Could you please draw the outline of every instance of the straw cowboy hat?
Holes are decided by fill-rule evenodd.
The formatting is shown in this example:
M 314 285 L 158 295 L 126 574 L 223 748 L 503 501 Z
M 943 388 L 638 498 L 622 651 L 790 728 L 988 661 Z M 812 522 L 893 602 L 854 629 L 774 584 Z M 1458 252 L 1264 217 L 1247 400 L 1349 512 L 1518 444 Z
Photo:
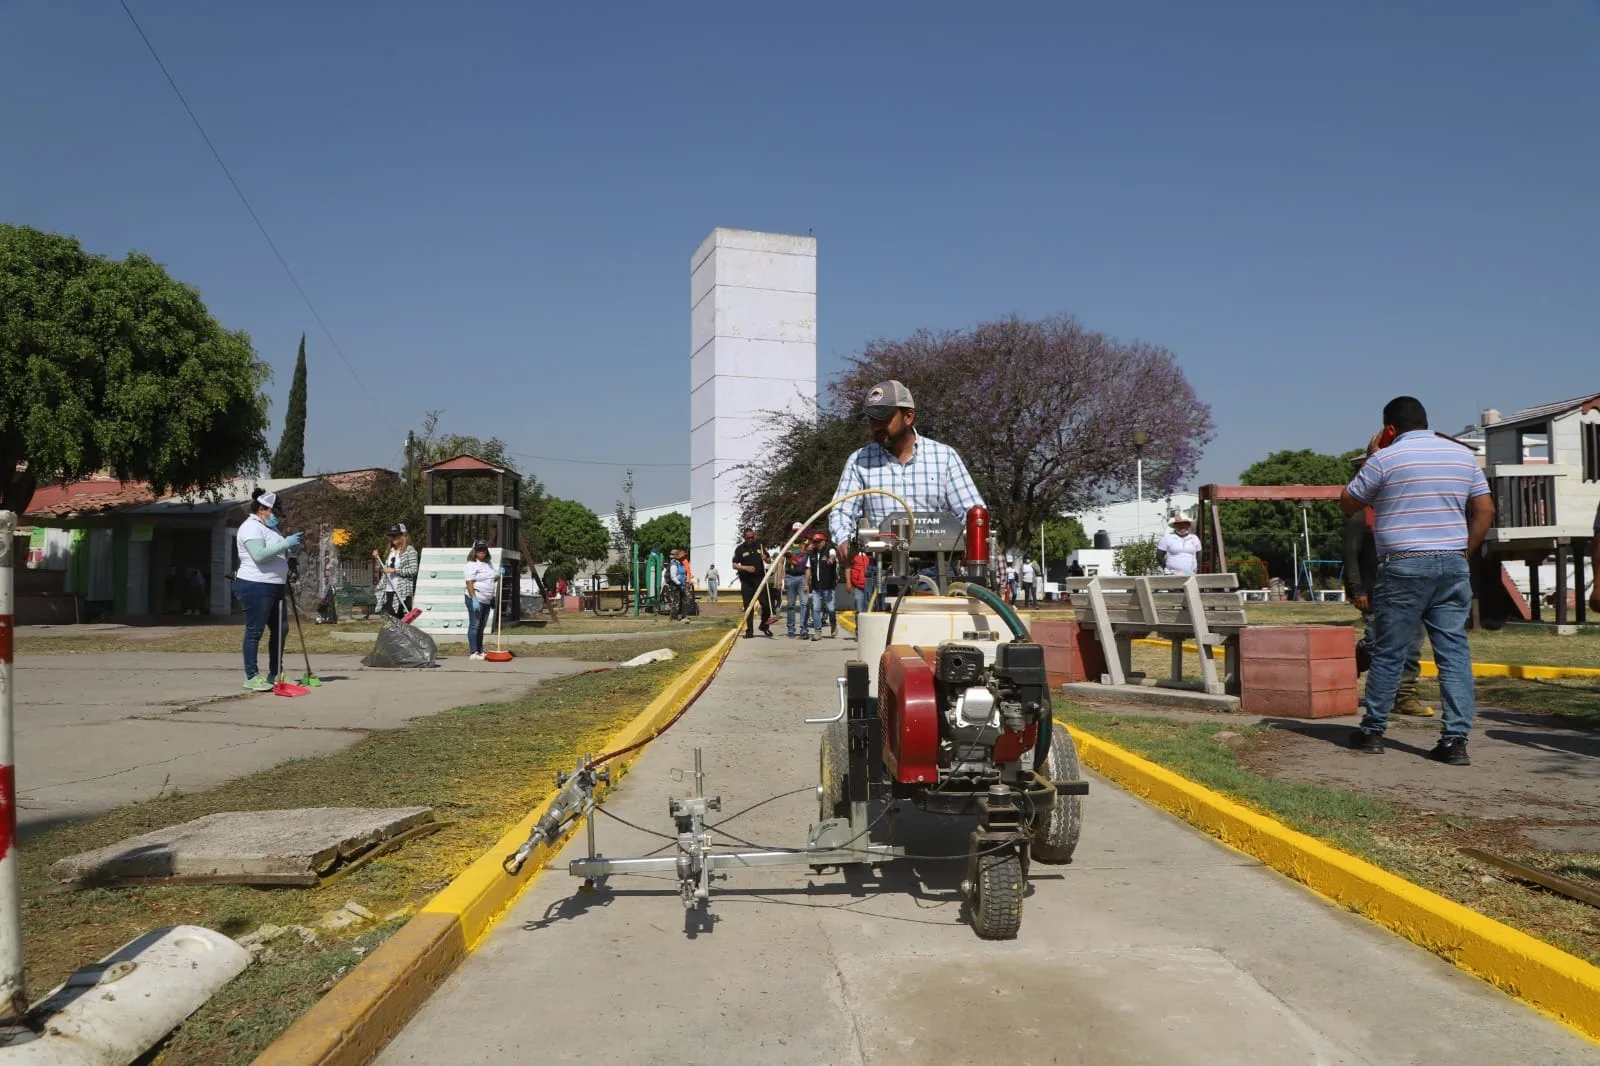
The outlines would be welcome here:
M 1179 525 L 1193 525 L 1192 521 L 1186 512 L 1179 510 L 1174 512 L 1169 524 L 1175 527 Z

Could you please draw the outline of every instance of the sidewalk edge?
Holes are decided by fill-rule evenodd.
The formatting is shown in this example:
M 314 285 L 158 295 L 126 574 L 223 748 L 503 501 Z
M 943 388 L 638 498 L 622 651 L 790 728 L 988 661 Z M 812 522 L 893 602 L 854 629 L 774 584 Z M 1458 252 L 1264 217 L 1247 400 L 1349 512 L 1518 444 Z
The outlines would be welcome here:
M 1600 969 L 1524 933 L 1295 830 L 1074 725 L 1069 725 L 1084 763 L 1141 798 L 1172 813 L 1236 849 L 1254 857 L 1332 901 L 1400 935 L 1557 1020 L 1594 1042 L 1600 1043 Z
M 553 792 L 434 897 L 413 918 L 342 979 L 254 1060 L 256 1066 L 353 1066 L 370 1061 L 424 1003 L 439 983 L 475 948 L 564 844 L 565 837 L 553 847 L 537 849 L 518 876 L 507 875 L 501 865 L 503 858 L 523 843 L 554 797 Z M 739 634 L 732 630 L 677 676 L 641 713 L 605 742 L 607 751 L 636 742 L 666 721 L 720 664 Z

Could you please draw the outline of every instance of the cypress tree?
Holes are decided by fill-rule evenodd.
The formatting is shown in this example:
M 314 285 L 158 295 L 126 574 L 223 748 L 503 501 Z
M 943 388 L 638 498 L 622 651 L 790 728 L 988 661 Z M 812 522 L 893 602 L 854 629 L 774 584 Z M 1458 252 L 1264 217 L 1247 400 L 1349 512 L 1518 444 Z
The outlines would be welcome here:
M 269 471 L 271 478 L 298 478 L 304 476 L 305 456 L 305 434 L 307 410 L 307 372 L 304 334 L 302 334 L 293 378 L 287 404 L 283 434 L 278 447 L 271 460 Z

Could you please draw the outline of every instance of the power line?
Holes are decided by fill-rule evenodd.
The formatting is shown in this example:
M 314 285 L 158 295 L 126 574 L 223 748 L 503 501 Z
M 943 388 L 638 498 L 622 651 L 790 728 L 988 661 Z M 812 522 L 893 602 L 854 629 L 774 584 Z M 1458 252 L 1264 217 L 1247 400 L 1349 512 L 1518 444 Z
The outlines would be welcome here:
M 506 453 L 521 458 L 533 459 L 548 462 L 632 468 L 685 468 L 689 466 L 687 462 L 673 463 L 628 462 L 579 459 L 539 455 L 517 452 Z
M 125 0 L 118 0 L 121 6 L 236 194 L 287 276 L 358 387 L 380 416 L 387 417 L 387 413 L 376 401 L 345 354 L 238 183 L 173 77 Z

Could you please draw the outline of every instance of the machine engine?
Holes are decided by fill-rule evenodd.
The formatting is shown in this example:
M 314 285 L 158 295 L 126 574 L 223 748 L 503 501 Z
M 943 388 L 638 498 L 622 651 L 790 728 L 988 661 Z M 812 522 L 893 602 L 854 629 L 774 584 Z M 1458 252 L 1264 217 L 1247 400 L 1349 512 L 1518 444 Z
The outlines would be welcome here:
M 947 641 L 930 650 L 897 645 L 885 650 L 879 689 L 879 711 L 883 729 L 885 764 L 896 783 L 904 785 L 937 785 L 940 792 L 954 794 L 981 791 L 996 783 L 1017 784 L 1031 780 L 1042 722 L 1049 720 L 1049 694 L 1042 647 L 1036 644 Z

